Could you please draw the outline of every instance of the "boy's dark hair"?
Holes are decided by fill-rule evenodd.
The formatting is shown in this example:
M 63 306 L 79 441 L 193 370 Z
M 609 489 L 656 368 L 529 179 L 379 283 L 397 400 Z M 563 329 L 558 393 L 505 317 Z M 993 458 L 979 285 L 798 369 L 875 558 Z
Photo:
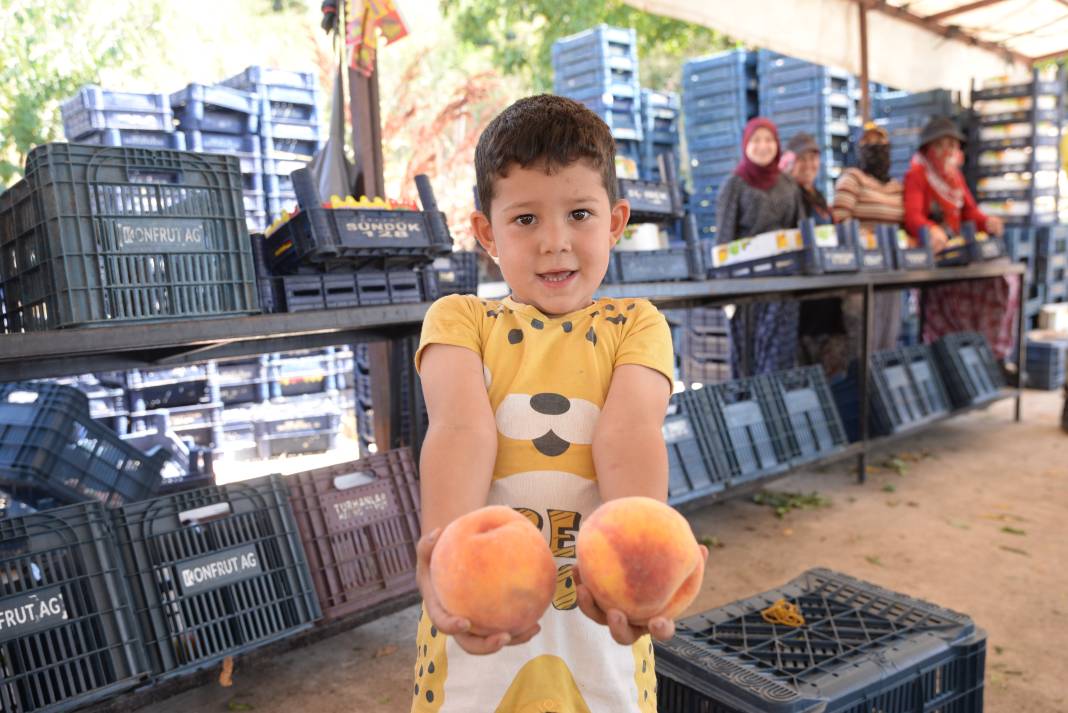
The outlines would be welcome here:
M 509 166 L 516 164 L 523 168 L 544 162 L 549 172 L 586 158 L 599 171 L 611 205 L 616 203 L 618 195 L 615 168 L 615 143 L 610 131 L 604 121 L 581 103 L 561 96 L 542 94 L 518 100 L 493 119 L 480 136 L 475 153 L 475 166 L 479 209 L 488 216 L 497 178 L 506 176 Z

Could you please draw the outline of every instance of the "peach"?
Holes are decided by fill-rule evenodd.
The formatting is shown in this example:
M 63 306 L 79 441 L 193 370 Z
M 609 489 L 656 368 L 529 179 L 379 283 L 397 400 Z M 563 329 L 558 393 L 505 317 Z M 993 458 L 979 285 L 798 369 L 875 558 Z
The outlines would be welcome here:
M 518 635 L 532 627 L 547 609 L 556 591 L 556 567 L 547 542 L 537 527 L 521 514 L 507 506 L 487 506 L 459 517 L 445 528 L 434 547 L 430 564 L 431 583 L 444 609 L 471 622 L 471 633 L 485 635 L 502 632 Z
M 620 609 L 634 625 L 644 625 L 655 615 L 674 619 L 692 603 L 700 589 L 704 572 L 704 561 L 698 544 L 686 519 L 675 510 L 662 502 L 647 497 L 627 497 L 606 501 L 590 515 L 580 529 L 576 544 L 580 578 L 601 607 Z

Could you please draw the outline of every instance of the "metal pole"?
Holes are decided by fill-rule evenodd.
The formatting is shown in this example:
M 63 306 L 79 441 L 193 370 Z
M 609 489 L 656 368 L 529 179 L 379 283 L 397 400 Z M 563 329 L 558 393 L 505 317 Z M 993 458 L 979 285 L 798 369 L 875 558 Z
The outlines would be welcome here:
M 871 120 L 871 104 L 868 57 L 867 7 L 865 3 L 860 1 L 857 5 L 859 14 L 861 65 L 860 70 L 861 92 L 861 110 L 862 122 L 866 123 Z
M 874 330 L 874 285 L 870 283 L 864 287 L 863 298 L 863 318 L 861 340 L 861 352 L 858 368 L 859 412 L 860 442 L 862 446 L 858 459 L 857 482 L 863 484 L 866 480 L 866 462 L 869 434 L 869 370 Z

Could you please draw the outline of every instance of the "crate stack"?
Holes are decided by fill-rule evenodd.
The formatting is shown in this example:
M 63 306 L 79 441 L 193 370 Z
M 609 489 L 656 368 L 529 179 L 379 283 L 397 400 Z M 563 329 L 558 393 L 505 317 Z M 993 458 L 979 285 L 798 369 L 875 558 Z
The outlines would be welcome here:
M 1035 238 L 1035 246 L 1034 269 L 1031 280 L 1031 291 L 1028 296 L 1031 300 L 1026 307 L 1030 317 L 1037 313 L 1043 304 L 1058 303 L 1068 301 L 1068 224 L 1041 226 L 1033 229 Z
M 886 91 L 873 95 L 872 116 L 876 123 L 886 129 L 889 136 L 891 158 L 890 175 L 901 181 L 908 170 L 912 156 L 919 148 L 919 140 L 923 128 L 932 117 L 941 116 L 959 120 L 962 111 L 958 96 L 949 90 L 935 89 L 929 91 L 914 93 L 899 91 Z
M 111 91 L 94 85 L 86 85 L 60 107 L 65 136 L 70 142 L 118 147 L 167 149 L 185 149 L 184 136 L 175 132 L 172 110 L 169 98 L 166 94 Z
M 394 440 L 418 452 L 428 425 L 428 418 L 419 379 L 414 366 L 414 354 L 419 342 L 416 338 L 409 337 L 395 341 L 390 355 L 389 374 L 391 387 L 399 390 L 399 412 L 391 414 L 392 421 L 390 425 Z M 376 441 L 374 405 L 369 347 L 365 344 L 356 346 L 353 376 L 357 430 L 361 454 L 373 454 L 386 449 Z
M 665 156 L 665 160 L 673 162 L 677 177 L 680 147 L 678 122 L 681 110 L 679 94 L 643 88 L 641 92 L 641 123 L 643 134 L 639 172 L 641 180 L 656 182 L 666 182 L 667 177 L 662 175 L 659 164 L 660 156 Z
M 1068 333 L 1036 330 L 1027 334 L 1026 387 L 1044 390 L 1055 390 L 1064 387 L 1068 381 L 1066 377 L 1068 353 Z
M 263 162 L 263 186 L 267 224 L 280 216 L 284 210 L 292 212 L 298 202 L 290 175 L 294 170 L 304 167 L 323 145 L 324 125 L 321 120 L 319 105 L 321 100 L 317 77 L 313 73 L 275 69 L 254 65 L 220 83 L 225 86 L 251 93 L 258 101 L 260 154 Z
M 552 61 L 554 72 L 554 93 L 571 98 L 584 104 L 604 120 L 611 130 L 617 146 L 617 157 L 633 162 L 635 171 L 639 171 L 643 163 L 642 141 L 644 137 L 641 87 L 639 81 L 636 31 L 632 28 L 617 28 L 602 24 L 579 33 L 557 40 L 552 47 Z
M 730 355 L 730 336 L 729 321 L 722 307 L 695 307 L 684 311 L 685 318 L 681 326 L 679 344 L 680 366 L 680 377 L 686 384 L 714 384 L 727 381 L 731 378 Z
M 729 178 L 742 154 L 741 140 L 745 124 L 758 113 L 757 80 L 757 54 L 746 50 L 738 49 L 687 61 L 682 69 L 682 109 L 684 120 L 686 144 L 693 184 L 690 210 L 696 218 L 700 238 L 709 238 L 714 235 L 716 226 L 716 202 L 719 189 Z
M 170 99 L 179 128 L 185 139 L 186 146 L 192 151 L 235 155 L 240 161 L 246 222 L 250 231 L 262 231 L 266 225 L 266 203 L 260 141 L 258 137 L 260 122 L 260 103 L 257 95 L 250 92 L 221 85 L 206 85 L 193 83 L 171 95 Z
M 816 184 L 830 200 L 833 195 L 834 182 L 845 166 L 852 133 L 859 124 L 858 99 L 859 93 L 855 78 L 847 72 L 760 49 L 758 61 L 760 104 L 760 114 L 776 123 L 783 146 L 797 133 L 806 132 L 812 135 L 821 149 L 821 172 Z
M 982 89 L 972 93 L 972 104 L 979 117 L 972 143 L 977 154 L 976 169 L 977 202 L 984 213 L 1001 217 L 1006 223 L 1037 226 L 1057 223 L 1063 206 L 1062 175 L 1061 137 L 1065 116 L 1065 82 L 1062 68 L 1055 77 L 1036 69 L 1029 83 L 1014 83 L 1006 79 L 987 81 Z

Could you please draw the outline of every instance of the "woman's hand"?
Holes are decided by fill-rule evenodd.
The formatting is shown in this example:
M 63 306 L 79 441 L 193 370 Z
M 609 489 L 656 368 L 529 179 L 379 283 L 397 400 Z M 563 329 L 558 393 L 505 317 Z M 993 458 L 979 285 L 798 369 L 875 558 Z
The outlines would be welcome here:
M 522 644 L 528 641 L 540 631 L 540 625 L 536 624 L 518 636 L 513 637 L 507 632 L 472 631 L 471 621 L 448 613 L 438 598 L 432 584 L 430 574 L 430 563 L 434 547 L 441 533 L 440 527 L 420 539 L 417 545 L 417 569 L 416 574 L 417 584 L 422 595 L 427 614 L 434 625 L 440 632 L 452 637 L 463 650 L 472 655 L 483 655 L 495 653 L 505 646 Z
M 589 618 L 602 625 L 608 626 L 614 640 L 621 645 L 630 645 L 646 634 L 650 634 L 654 640 L 666 641 L 675 635 L 675 625 L 673 620 L 660 615 L 651 617 L 645 625 L 635 625 L 628 621 L 626 615 L 619 609 L 605 609 L 596 601 L 591 591 L 582 583 L 578 563 L 575 563 L 572 573 L 576 587 L 579 608 Z M 706 566 L 709 550 L 705 545 L 699 545 L 702 558 L 702 567 Z
M 1004 231 L 1004 224 L 1000 217 L 994 216 L 987 216 L 986 225 L 987 232 L 995 236 L 1001 236 Z
M 928 227 L 928 238 L 933 254 L 937 254 L 945 248 L 949 239 L 946 233 L 941 226 L 933 225 Z

